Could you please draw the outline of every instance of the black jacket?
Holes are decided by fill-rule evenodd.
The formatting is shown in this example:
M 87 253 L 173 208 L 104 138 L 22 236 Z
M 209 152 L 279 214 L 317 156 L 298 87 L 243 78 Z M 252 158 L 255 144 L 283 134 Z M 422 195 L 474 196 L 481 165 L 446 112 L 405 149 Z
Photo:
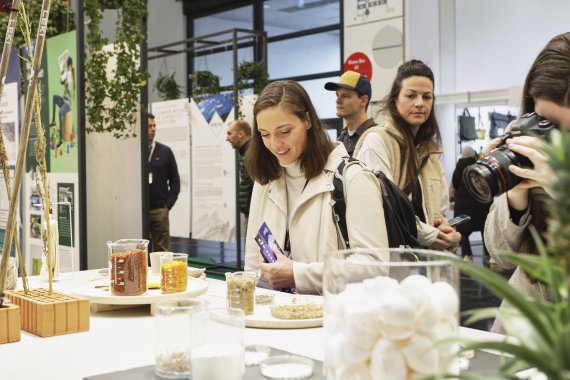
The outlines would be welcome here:
M 341 132 L 337 139 L 337 141 L 343 142 L 348 153 L 352 158 L 357 143 L 359 139 L 366 130 L 372 127 L 377 125 L 373 119 L 369 118 L 355 130 L 355 132 L 351 137 L 348 133 L 347 127 L 344 127 Z
M 468 214 L 471 218 L 471 221 L 462 225 L 458 226 L 458 230 L 463 229 L 466 227 L 476 230 L 481 230 L 484 226 L 485 221 L 491 205 L 493 203 L 480 203 L 469 193 L 463 179 L 463 173 L 466 167 L 475 163 L 477 159 L 474 157 L 465 157 L 458 160 L 457 164 L 452 177 L 452 182 L 455 193 L 455 202 L 454 215 Z
M 249 214 L 250 204 L 254 183 L 248 174 L 245 168 L 244 158 L 251 140 L 249 140 L 239 148 L 239 159 L 240 181 L 238 188 L 239 194 L 239 205 L 238 205 L 240 212 L 245 214 L 247 217 Z
M 149 183 L 149 187 L 150 209 L 167 207 L 166 208 L 171 209 L 174 205 L 178 197 L 180 190 L 180 179 L 175 158 L 171 149 L 167 146 L 155 141 L 155 148 L 149 161 L 149 173 L 152 177 L 152 183 Z

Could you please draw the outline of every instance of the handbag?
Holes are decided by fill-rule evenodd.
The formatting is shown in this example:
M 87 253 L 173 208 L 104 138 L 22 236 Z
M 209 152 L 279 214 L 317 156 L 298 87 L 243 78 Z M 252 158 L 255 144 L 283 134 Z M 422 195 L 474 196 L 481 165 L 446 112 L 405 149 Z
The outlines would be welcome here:
M 507 115 L 496 112 L 489 112 L 490 126 L 489 136 L 492 139 L 503 135 L 509 123 L 517 117 L 511 115 L 509 111 Z
M 478 139 L 478 137 L 475 125 L 475 117 L 471 116 L 468 109 L 464 107 L 463 114 L 459 116 L 459 124 L 460 140 L 474 140 Z

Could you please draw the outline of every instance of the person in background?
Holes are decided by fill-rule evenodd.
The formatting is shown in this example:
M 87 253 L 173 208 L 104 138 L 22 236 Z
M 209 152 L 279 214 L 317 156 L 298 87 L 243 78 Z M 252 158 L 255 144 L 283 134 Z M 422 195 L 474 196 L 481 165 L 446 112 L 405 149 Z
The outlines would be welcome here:
M 539 254 L 530 231 L 531 225 L 545 239 L 548 223 L 548 215 L 544 200 L 545 196 L 553 196 L 551 185 L 557 177 L 548 164 L 543 140 L 529 136 L 519 136 L 507 140 L 507 145 L 510 150 L 528 158 L 533 163 L 533 168 L 522 168 L 512 165 L 508 168 L 511 173 L 523 179 L 520 183 L 494 200 L 485 224 L 485 243 L 491 256 L 495 258 L 499 269 L 516 268 L 508 282 L 526 295 L 537 294 L 544 299 L 548 299 L 548 290 L 544 284 L 532 278 L 519 267 L 507 261 L 498 254 L 502 251 L 511 251 L 524 253 Z M 570 129 L 570 33 L 567 32 L 554 37 L 537 56 L 527 75 L 523 89 L 521 115 L 533 112 L 566 129 Z M 498 317 L 490 330 L 494 332 L 504 333 L 504 328 Z M 496 147 L 501 141 L 497 137 L 485 151 Z M 503 301 L 501 309 L 508 307 Z
M 481 203 L 475 199 L 467 189 L 463 179 L 463 173 L 465 168 L 477 162 L 478 156 L 474 149 L 468 145 L 464 145 L 461 152 L 461 157 L 458 161 L 452 177 L 452 183 L 455 197 L 454 216 L 465 214 L 471 217 L 471 220 L 458 225 L 455 229 L 461 233 L 461 239 L 460 244 L 462 257 L 466 260 L 472 260 L 473 255 L 469 238 L 472 232 L 478 231 L 481 232 L 483 243 L 483 253 L 488 257 L 484 242 L 484 228 L 485 222 L 491 203 Z
M 336 115 L 344 120 L 345 125 L 338 138 L 344 145 L 349 155 L 352 156 L 358 140 L 366 130 L 376 124 L 372 118 L 368 118 L 366 114 L 371 97 L 371 85 L 369 80 L 364 75 L 348 70 L 340 78 L 338 82 L 327 82 L 324 87 L 327 90 L 336 92 Z
M 155 141 L 156 126 L 155 115 L 148 113 L 148 133 L 149 155 L 148 161 L 149 181 L 150 215 L 149 213 L 150 229 L 150 234 L 152 245 L 152 251 L 170 251 L 169 214 L 177 199 L 180 191 L 180 180 L 176 161 L 172 150 L 167 146 Z
M 251 139 L 251 127 L 247 121 L 243 120 L 238 120 L 231 123 L 228 127 L 226 141 L 228 141 L 232 147 L 234 149 L 238 150 L 239 156 L 239 169 L 240 181 L 238 186 L 239 198 L 239 202 L 238 206 L 240 211 L 245 217 L 245 226 L 243 227 L 247 227 L 247 222 L 249 215 L 249 211 L 253 186 L 253 182 L 245 169 L 244 159 Z M 243 229 L 245 232 L 246 228 Z
M 295 81 L 274 81 L 264 89 L 254 105 L 254 133 L 246 159 L 246 168 L 255 182 L 252 197 L 246 243 L 245 270 L 260 271 L 269 284 L 276 288 L 296 288 L 297 293 L 322 293 L 322 262 L 326 253 L 343 248 L 341 239 L 337 233 L 330 202 L 333 189 L 332 175 L 347 153 L 343 143 L 331 141 L 304 88 Z M 354 164 L 346 171 L 346 218 L 351 248 L 370 247 L 389 247 L 379 186 L 374 174 Z M 277 243 L 286 253 L 282 254 L 274 249 L 278 260 L 273 263 L 264 263 L 255 239 L 260 227 L 264 221 L 272 232 Z
M 362 136 L 355 148 L 354 157 L 360 160 L 373 169 L 380 170 L 409 196 L 414 206 L 418 223 L 418 241 L 420 245 L 434 249 L 452 249 L 458 245 L 461 238 L 460 234 L 448 224 L 444 215 L 449 203 L 448 188 L 439 156 L 442 152 L 439 127 L 433 111 L 435 99 L 434 94 L 434 76 L 430 68 L 420 60 L 410 60 L 400 66 L 388 96 L 383 101 L 383 110 L 386 119 L 383 125 L 369 128 Z

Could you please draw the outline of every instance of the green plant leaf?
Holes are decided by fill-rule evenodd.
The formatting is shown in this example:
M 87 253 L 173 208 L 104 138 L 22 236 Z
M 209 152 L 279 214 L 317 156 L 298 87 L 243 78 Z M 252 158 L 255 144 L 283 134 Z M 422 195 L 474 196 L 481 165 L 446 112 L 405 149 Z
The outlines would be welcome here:
M 462 351 L 469 350 L 493 350 L 512 355 L 513 360 L 523 361 L 531 367 L 534 367 L 547 375 L 551 379 L 553 380 L 557 377 L 550 377 L 559 372 L 556 365 L 553 365 L 552 361 L 548 354 L 530 349 L 524 345 L 512 343 L 505 341 L 480 341 L 478 342 L 471 342 L 465 345 Z
M 500 255 L 514 264 L 519 266 L 528 274 L 534 278 L 545 283 L 551 283 L 553 272 L 556 272 L 556 278 L 560 278 L 562 274 L 562 269 L 556 266 L 556 261 L 552 258 L 529 254 L 507 252 Z
M 455 257 L 452 259 L 460 269 L 471 277 L 485 285 L 492 293 L 507 301 L 513 307 L 519 310 L 524 317 L 532 324 L 539 334 L 547 343 L 552 344 L 554 340 L 553 333 L 551 329 L 552 320 L 548 314 L 549 309 L 545 308 L 534 300 L 530 300 L 517 290 L 510 286 L 510 284 L 500 275 L 487 268 L 479 266 L 471 262 L 467 262 Z

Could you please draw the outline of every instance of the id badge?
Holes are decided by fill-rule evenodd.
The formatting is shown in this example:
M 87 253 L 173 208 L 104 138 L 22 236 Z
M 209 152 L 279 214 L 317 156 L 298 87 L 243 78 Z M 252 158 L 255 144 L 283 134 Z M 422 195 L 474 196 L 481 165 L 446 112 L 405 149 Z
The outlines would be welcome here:
M 151 172 L 149 172 L 149 184 L 152 184 L 153 182 L 153 173 Z

